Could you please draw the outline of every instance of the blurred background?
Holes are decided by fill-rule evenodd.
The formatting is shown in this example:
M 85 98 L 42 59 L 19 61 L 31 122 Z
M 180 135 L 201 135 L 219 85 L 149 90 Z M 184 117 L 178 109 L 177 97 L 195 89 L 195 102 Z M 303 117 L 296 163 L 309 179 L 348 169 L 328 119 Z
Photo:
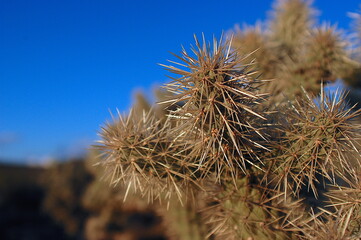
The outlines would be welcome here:
M 122 202 L 118 195 L 120 190 L 112 189 L 101 180 L 102 170 L 94 167 L 97 153 L 89 149 L 98 139 L 97 133 L 110 118 L 110 112 L 127 112 L 140 96 L 154 103 L 153 91 L 168 80 L 166 73 L 158 63 L 166 64 L 168 59 L 176 59 L 169 52 L 180 53 L 182 44 L 186 49 L 193 41 L 193 34 L 204 34 L 208 40 L 244 28 L 245 24 L 254 25 L 272 18 L 271 10 L 276 2 L 270 0 L 252 1 L 237 0 L 179 1 L 89 1 L 1 0 L 0 5 L 0 239 L 167 239 L 161 219 L 157 217 L 156 210 L 142 201 L 135 201 L 131 204 Z M 312 5 L 317 11 L 313 26 L 326 22 L 335 27 L 345 39 L 354 39 L 355 21 L 352 17 L 359 11 L 359 1 L 332 2 L 324 0 L 315 0 Z M 343 86 L 343 80 L 338 80 L 335 85 Z

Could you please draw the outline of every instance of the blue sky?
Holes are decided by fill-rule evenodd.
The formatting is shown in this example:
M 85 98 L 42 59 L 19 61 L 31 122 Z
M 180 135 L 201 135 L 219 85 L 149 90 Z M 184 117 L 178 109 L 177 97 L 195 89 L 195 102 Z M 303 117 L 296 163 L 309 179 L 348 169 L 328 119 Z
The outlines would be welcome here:
M 222 31 L 230 30 L 237 24 L 247 23 L 252 24 L 259 20 L 264 20 L 274 1 L 213 0 L 203 1 L 158 1 L 128 1 L 32 0 L 0 0 L 0 160 L 27 163 L 39 163 L 50 158 L 66 157 L 78 154 L 97 139 L 97 132 L 105 121 L 110 118 L 109 112 L 118 109 L 125 112 L 130 108 L 133 92 L 140 88 L 149 93 L 155 86 L 167 81 L 166 72 L 156 63 L 166 63 L 167 59 L 172 58 L 169 52 L 179 53 L 182 44 L 186 47 L 193 43 L 193 34 L 199 35 L 203 32 L 208 38 L 221 35 Z M 344 1 L 340 5 L 336 1 L 316 0 L 314 6 L 322 12 L 318 19 L 338 24 L 340 28 L 349 29 L 351 21 L 346 12 L 357 12 L 359 1 Z

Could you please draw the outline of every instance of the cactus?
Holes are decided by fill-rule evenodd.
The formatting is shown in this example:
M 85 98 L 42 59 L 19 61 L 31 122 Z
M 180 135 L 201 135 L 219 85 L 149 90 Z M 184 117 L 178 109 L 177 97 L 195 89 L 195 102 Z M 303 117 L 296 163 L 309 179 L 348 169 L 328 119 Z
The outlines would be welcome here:
M 274 165 L 275 169 L 271 170 L 275 174 L 275 178 L 270 181 L 274 183 L 277 188 L 284 188 L 283 192 L 292 191 L 292 195 L 298 195 L 300 190 L 305 186 L 311 189 L 316 197 L 318 196 L 316 184 L 320 182 L 324 183 L 326 179 L 331 182 L 335 183 L 337 177 L 345 178 L 348 173 L 355 167 L 351 165 L 351 161 L 345 153 L 358 152 L 357 142 L 354 140 L 360 138 L 358 131 L 359 126 L 350 121 L 360 114 L 360 111 L 350 112 L 351 110 L 347 109 L 342 96 L 338 99 L 325 95 L 322 90 L 320 99 L 315 101 L 312 97 L 305 93 L 305 97 L 293 104 L 291 110 L 283 115 L 285 121 L 280 127 L 280 131 L 283 132 L 282 140 L 274 148 L 279 149 L 274 158 L 275 163 Z
M 231 44 L 214 41 L 212 46 L 204 40 L 202 46 L 196 38 L 196 49 L 191 49 L 195 56 L 191 56 L 184 50 L 179 58 L 184 62 L 177 65 L 187 67 L 187 70 L 164 65 L 170 72 L 181 75 L 165 86 L 167 90 L 175 94 L 173 98 L 167 101 L 173 104 L 181 102 L 185 103 L 176 110 L 170 112 L 170 119 L 178 119 L 179 126 L 173 130 L 178 135 L 184 136 L 184 141 L 189 143 L 193 148 L 186 161 L 194 161 L 194 156 L 199 156 L 198 165 L 201 177 L 205 178 L 210 174 L 215 174 L 216 181 L 221 181 L 221 175 L 225 174 L 235 178 L 239 170 L 245 172 L 248 165 L 261 168 L 262 163 L 256 153 L 265 149 L 261 142 L 264 138 L 261 127 L 258 122 L 265 119 L 262 113 L 258 112 L 258 106 L 267 95 L 259 92 L 258 88 L 263 82 L 255 77 L 255 72 L 248 71 L 247 66 L 241 65 L 241 62 L 234 51 L 230 51 Z
M 290 58 L 292 60 L 296 60 L 301 46 L 309 33 L 310 28 L 314 21 L 315 10 L 310 6 L 309 1 L 299 0 L 278 0 L 275 5 L 273 10 L 271 13 L 271 18 L 268 23 L 270 30 L 269 37 L 279 58 L 281 61 L 286 58 Z
M 320 82 L 332 82 L 341 77 L 345 79 L 352 79 L 351 75 L 360 67 L 358 63 L 350 58 L 349 53 L 346 49 L 349 49 L 351 45 L 342 37 L 343 33 L 328 24 L 323 24 L 319 26 L 314 25 L 316 21 L 315 16 L 317 11 L 313 9 L 309 1 L 299 0 L 281 0 L 277 1 L 269 19 L 265 24 L 257 23 L 255 27 L 245 27 L 245 29 L 236 29 L 233 34 L 235 35 L 233 46 L 242 56 L 254 51 L 256 52 L 248 57 L 255 59 L 255 63 L 256 69 L 260 71 L 263 77 L 267 79 L 275 79 L 264 86 L 264 91 L 271 93 L 273 101 L 277 103 L 282 102 L 284 95 L 291 99 L 302 96 L 301 84 L 309 93 L 317 95 L 320 91 Z M 358 81 L 354 79 L 348 82 Z
M 125 202 L 121 199 L 126 189 L 117 187 L 109 187 L 109 183 L 104 178 L 104 168 L 99 168 L 96 163 L 101 156 L 100 152 L 93 149 L 89 153 L 85 162 L 87 170 L 92 174 L 94 180 L 90 183 L 82 197 L 82 205 L 89 213 L 85 226 L 84 233 L 85 239 L 95 240 L 124 238 L 131 239 L 164 239 L 164 230 L 162 226 L 160 217 L 156 213 L 157 205 L 150 205 L 143 199 L 136 198 L 135 196 L 129 196 L 129 201 Z M 142 106 L 147 106 L 147 104 L 139 105 L 137 101 L 134 105 L 139 106 L 138 111 L 143 112 Z
M 174 105 L 176 110 L 168 110 L 168 117 L 164 120 L 156 120 L 154 111 L 144 112 L 142 117 L 133 118 L 132 111 L 128 116 L 120 117 L 113 123 L 106 126 L 102 131 L 103 144 L 99 147 L 107 156 L 103 163 L 110 170 L 112 183 L 122 182 L 126 188 L 124 199 L 133 190 L 148 198 L 150 202 L 156 199 L 167 202 L 168 214 L 163 214 L 164 219 L 174 219 L 168 222 L 177 222 L 177 226 L 168 226 L 183 239 L 189 239 L 189 229 L 194 229 L 193 235 L 201 238 L 256 239 L 290 239 L 297 235 L 303 237 L 310 233 L 306 231 L 308 225 L 316 226 L 323 219 L 316 208 L 326 207 L 327 197 L 330 187 L 347 185 L 356 168 L 360 165 L 357 141 L 359 137 L 358 126 L 351 121 L 361 113 L 348 108 L 342 96 L 338 98 L 322 93 L 317 101 L 305 92 L 303 97 L 292 102 L 286 111 L 274 113 L 278 118 L 272 118 L 263 102 L 267 100 L 267 95 L 260 92 L 258 88 L 262 81 L 254 77 L 230 49 L 228 44 L 221 45 L 215 41 L 212 48 L 204 41 L 202 46 L 196 39 L 195 57 L 191 56 L 184 50 L 181 58 L 189 71 L 171 66 L 166 66 L 171 72 L 182 75 L 164 87 L 174 95 L 160 103 Z M 205 202 L 200 212 L 204 216 L 203 225 L 208 233 L 203 236 L 198 218 L 191 226 L 184 223 L 195 218 L 191 213 L 199 209 L 194 201 L 198 196 L 197 191 L 203 192 L 204 199 L 212 199 Z M 175 202 L 174 197 L 185 207 L 183 213 Z M 307 211 L 311 213 L 311 224 L 307 217 Z
M 346 65 L 345 61 L 347 61 L 348 57 L 345 50 L 347 46 L 347 42 L 341 39 L 341 34 L 343 33 L 337 31 L 336 27 L 323 24 L 322 26 L 317 28 L 312 31 L 309 38 L 306 43 L 307 45 L 307 49 L 305 55 L 305 66 L 308 63 L 310 70 L 306 70 L 311 78 L 313 74 L 316 80 L 333 81 L 337 78 L 341 77 L 343 72 L 346 71 Z
M 103 145 L 99 149 L 107 151 L 108 156 L 104 162 L 109 171 L 111 182 L 115 184 L 122 182 L 126 183 L 127 189 L 124 198 L 128 195 L 129 191 L 133 190 L 148 198 L 150 202 L 157 199 L 162 200 L 162 199 L 169 200 L 174 193 L 182 202 L 182 193 L 192 181 L 189 175 L 192 171 L 191 168 L 195 168 L 195 164 L 191 165 L 183 161 L 184 148 L 176 141 L 168 140 L 167 128 L 171 123 L 168 121 L 164 123 L 155 119 L 153 113 L 149 112 L 138 120 L 134 119 L 131 114 L 125 117 L 119 116 L 119 120 L 113 125 L 109 125 L 103 130 L 102 137 L 104 138 Z
M 283 231 L 281 224 L 279 220 L 282 214 L 282 209 L 272 206 L 265 190 L 260 186 L 254 185 L 249 177 L 238 178 L 235 187 L 232 182 L 227 183 L 222 186 L 213 187 L 213 189 L 208 190 L 208 207 L 203 210 L 205 222 L 209 227 L 210 230 L 208 236 L 215 235 L 217 239 L 286 239 L 290 234 Z
M 277 61 L 277 55 L 274 54 L 270 48 L 268 43 L 266 34 L 264 32 L 260 23 L 257 23 L 254 27 L 250 26 L 246 26 L 241 29 L 241 28 L 237 25 L 234 33 L 234 38 L 232 42 L 232 47 L 237 51 L 240 56 L 244 56 L 241 63 L 245 65 L 251 62 L 253 63 L 249 66 L 250 70 L 258 71 L 262 74 L 262 78 L 266 79 L 270 78 L 274 78 L 274 65 Z
M 167 238 L 173 240 L 201 240 L 206 238 L 207 232 L 207 226 L 203 222 L 199 211 L 204 203 L 203 199 L 197 199 L 197 202 L 189 202 L 183 206 L 179 202 L 173 203 L 172 207 L 167 209 L 161 206 L 157 207 L 157 212 L 163 219 L 162 223 L 166 233 Z M 177 202 L 177 199 L 173 200 Z
M 329 239 L 333 240 L 344 239 L 360 239 L 361 235 L 360 208 L 360 200 L 359 171 L 354 173 L 349 180 L 353 179 L 346 186 L 334 185 L 330 186 L 328 191 L 325 195 L 327 199 L 327 205 L 320 209 L 319 213 L 310 212 L 308 219 L 304 218 L 303 221 L 299 221 L 294 225 L 298 224 L 300 231 L 298 237 L 301 239 L 310 239 L 314 240 L 318 239 L 325 240 Z
M 361 196 L 359 179 L 357 182 L 353 182 L 351 186 L 347 187 L 334 187 L 328 194 L 330 205 L 333 209 L 336 214 L 328 216 L 329 218 L 333 218 L 332 221 L 337 223 L 337 235 L 346 238 L 345 236 L 351 239 L 359 239 L 361 236 L 361 225 L 360 216 L 361 218 L 360 200 Z
M 345 48 L 345 42 L 336 28 L 327 26 L 312 28 L 314 11 L 306 1 L 298 0 L 278 1 L 273 18 L 269 23 L 270 32 L 263 32 L 260 27 L 239 30 L 232 44 L 232 38 L 216 40 L 211 44 L 203 38 L 202 43 L 195 37 L 195 45 L 188 53 L 184 48 L 180 55 L 175 55 L 181 63 L 171 61 L 171 65 L 161 65 L 176 76 L 166 84 L 158 107 L 134 107 L 127 116 L 118 115 L 101 130 L 102 142 L 96 147 L 106 156 L 100 160 L 112 185 L 121 184 L 125 190 L 123 198 L 128 198 L 133 193 L 142 195 L 151 203 L 159 199 L 159 213 L 162 217 L 170 239 L 352 239 L 359 236 L 359 174 L 361 160 L 360 149 L 361 136 L 360 125 L 355 120 L 361 116 L 361 111 L 347 104 L 344 93 L 326 94 L 323 90 L 323 81 L 332 81 L 347 74 L 356 66 Z M 265 78 L 276 78 L 270 81 Z

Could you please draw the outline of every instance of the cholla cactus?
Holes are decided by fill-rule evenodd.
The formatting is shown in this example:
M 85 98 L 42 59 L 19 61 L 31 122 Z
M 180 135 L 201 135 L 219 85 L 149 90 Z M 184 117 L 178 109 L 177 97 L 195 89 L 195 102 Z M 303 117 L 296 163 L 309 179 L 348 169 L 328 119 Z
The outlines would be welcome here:
M 360 205 L 361 194 L 360 185 L 359 180 L 357 182 L 353 182 L 351 186 L 346 187 L 342 187 L 338 186 L 331 190 L 327 195 L 330 199 L 330 203 L 329 207 L 333 207 L 334 213 L 327 217 L 332 218 L 332 222 L 337 222 L 337 235 L 335 236 L 340 236 L 344 239 L 359 239 L 361 236 L 361 203 Z
M 276 207 L 272 200 L 270 192 L 266 192 L 264 188 L 252 182 L 250 177 L 237 178 L 236 186 L 231 182 L 222 186 L 218 186 L 208 189 L 208 206 L 203 210 L 204 220 L 209 227 L 208 237 L 213 235 L 218 239 L 286 239 L 292 235 L 285 231 L 280 220 L 281 216 L 284 216 L 284 209 Z
M 225 174 L 234 178 L 238 175 L 241 169 L 244 173 L 250 164 L 261 169 L 262 163 L 256 152 L 266 149 L 258 139 L 264 139 L 259 121 L 265 120 L 265 113 L 258 110 L 260 104 L 264 99 L 266 95 L 259 92 L 258 88 L 262 81 L 257 79 L 254 72 L 249 72 L 247 66 L 241 65 L 241 61 L 233 50 L 231 51 L 229 42 L 223 45 L 214 40 L 212 47 L 204 41 L 202 46 L 196 38 L 196 48 L 192 50 L 195 56 L 191 56 L 184 49 L 180 58 L 183 63 L 177 64 L 187 69 L 182 69 L 171 66 L 165 66 L 173 73 L 181 75 L 165 86 L 167 90 L 175 94 L 173 98 L 167 101 L 173 104 L 183 102 L 182 106 L 169 114 L 172 119 L 178 119 L 179 124 L 173 131 L 193 147 L 186 161 L 197 165 L 202 178 L 214 174 L 218 182 L 222 180 L 221 175 Z M 193 161 L 198 157 L 197 163 Z
M 349 159 L 349 155 L 353 152 L 358 153 L 357 141 L 360 141 L 359 125 L 355 125 L 352 121 L 356 116 L 360 114 L 360 110 L 353 112 L 348 108 L 342 95 L 337 100 L 335 96 L 328 96 L 321 91 L 320 99 L 315 100 L 306 93 L 304 98 L 292 105 L 290 111 L 283 113 L 283 121 L 279 130 L 283 132 L 282 139 L 274 149 L 279 149 L 276 154 L 274 168 L 272 171 L 276 176 L 271 182 L 278 188 L 282 188 L 286 195 L 287 191 L 292 191 L 293 195 L 298 196 L 300 190 L 306 186 L 311 189 L 316 197 L 318 196 L 316 183 L 325 183 L 325 179 L 335 183 L 337 176 L 346 179 L 348 174 L 353 171 L 354 166 L 351 166 L 353 159 Z
M 328 204 L 321 208 L 318 213 L 310 212 L 308 219 L 304 218 L 303 221 L 298 221 L 299 231 L 298 237 L 301 239 L 310 239 L 314 240 L 318 239 L 323 240 L 339 240 L 360 239 L 361 235 L 360 206 L 360 194 L 359 171 L 356 173 L 354 172 L 353 176 L 348 180 L 352 180 L 347 186 L 331 185 L 329 190 L 325 195 Z
M 310 8 L 309 3 L 301 0 L 286 0 L 278 2 L 269 32 L 264 33 L 258 28 L 242 31 L 236 36 L 233 50 L 231 40 L 207 42 L 196 42 L 190 53 L 183 49 L 181 55 L 175 55 L 181 62 L 163 66 L 175 76 L 164 87 L 168 96 L 160 102 L 162 110 L 147 107 L 135 109 L 127 116 L 120 115 L 104 127 L 101 133 L 102 140 L 99 148 L 105 156 L 102 161 L 113 184 L 122 183 L 125 188 L 124 199 L 132 192 L 139 193 L 151 202 L 157 199 L 167 202 L 165 213 L 160 211 L 172 232 L 171 239 L 305 239 L 327 238 L 350 239 L 359 235 L 359 182 L 361 138 L 360 125 L 355 122 L 361 111 L 349 106 L 343 94 L 327 95 L 323 90 L 322 81 L 333 80 L 341 76 L 350 63 L 341 35 L 332 27 L 311 28 L 314 10 Z M 270 82 L 261 79 L 256 69 L 264 70 L 267 78 L 276 78 Z M 335 235 L 330 237 L 329 230 Z
M 320 82 L 332 82 L 341 77 L 348 78 L 360 66 L 355 61 L 351 60 L 349 52 L 345 50 L 350 49 L 350 44 L 345 40 L 341 32 L 337 29 L 326 24 L 319 26 L 315 25 L 316 20 L 315 17 L 316 10 L 311 7 L 310 1 L 298 0 L 279 0 L 275 6 L 270 19 L 266 22 L 265 27 L 261 28 L 262 23 L 257 23 L 254 28 L 248 27 L 242 29 L 236 28 L 235 33 L 234 47 L 241 54 L 247 54 L 244 50 L 257 51 L 253 54 L 256 68 L 262 72 L 264 78 L 275 80 L 265 85 L 265 91 L 271 93 L 272 99 L 276 102 L 281 102 L 285 94 L 290 99 L 297 97 L 302 96 L 301 84 L 309 93 L 317 95 L 320 91 Z
M 126 198 L 130 190 L 138 191 L 152 201 L 156 199 L 171 199 L 172 195 L 176 194 L 182 203 L 182 192 L 192 183 L 196 184 L 192 179 L 192 175 L 197 165 L 185 162 L 185 150 L 180 143 L 169 138 L 168 133 L 170 126 L 170 121 L 162 122 L 155 118 L 153 112 L 151 111 L 138 120 L 131 115 L 122 118 L 121 114 L 115 124 L 110 124 L 103 130 L 102 135 L 103 139 L 100 149 L 107 153 L 107 157 L 103 162 L 109 170 L 111 181 L 114 184 L 122 182 L 127 185 L 124 198 Z
M 199 218 L 194 224 L 193 228 L 198 237 L 240 239 L 288 239 L 298 235 L 308 237 L 307 226 L 319 226 L 323 218 L 319 213 L 312 214 L 318 207 L 326 207 L 325 195 L 330 191 L 330 187 L 320 187 L 329 184 L 334 187 L 350 184 L 351 178 L 359 167 L 359 147 L 356 142 L 359 138 L 358 127 L 351 121 L 361 113 L 346 107 L 343 97 L 328 96 L 322 92 L 318 100 L 305 93 L 302 98 L 290 104 L 289 108 L 269 115 L 263 103 L 268 97 L 257 88 L 263 82 L 256 78 L 229 47 L 229 42 L 223 45 L 215 41 L 212 47 L 204 41 L 202 46 L 196 39 L 196 48 L 192 57 L 184 49 L 180 57 L 182 69 L 171 66 L 166 66 L 171 72 L 181 75 L 164 87 L 172 93 L 170 98 L 161 103 L 174 105 L 173 109 L 167 105 L 168 117 L 158 120 L 154 111 L 143 112 L 142 116 L 134 117 L 132 111 L 127 117 L 119 116 L 114 122 L 106 126 L 101 134 L 103 138 L 100 148 L 106 156 L 103 164 L 108 168 L 112 183 L 123 183 L 126 189 L 124 199 L 132 189 L 151 201 L 155 199 L 168 200 L 167 208 L 177 208 L 177 204 L 169 205 L 175 198 L 188 209 L 182 215 L 186 218 L 179 219 L 181 211 L 174 212 L 173 217 L 181 226 L 194 217 L 189 211 L 200 211 L 204 217 L 204 228 L 199 227 Z M 210 199 L 199 205 L 195 199 L 199 198 Z M 209 234 L 201 235 L 205 228 Z M 184 240 L 190 236 L 183 235 Z M 332 218 L 326 224 L 331 224 Z
M 314 21 L 315 10 L 310 7 L 310 2 L 303 0 L 278 0 L 275 5 L 273 12 L 270 13 L 272 18 L 269 22 L 270 31 L 269 33 L 270 37 L 269 37 L 281 61 L 285 57 L 293 59 L 297 58 L 296 54 L 299 53 L 300 47 L 307 36 L 312 25 Z
M 333 82 L 337 79 L 344 76 L 350 72 L 352 67 L 348 62 L 350 61 L 346 51 L 347 44 L 341 37 L 341 33 L 337 31 L 335 27 L 331 27 L 325 24 L 323 26 L 310 30 L 306 38 L 304 38 L 301 46 L 299 46 L 300 50 L 296 58 L 290 59 L 280 66 L 276 77 L 282 80 L 282 86 L 279 90 L 280 92 L 283 86 L 291 94 L 286 94 L 290 98 L 303 96 L 301 86 L 309 93 L 316 95 L 321 91 L 320 87 L 322 82 Z M 274 82 L 277 84 L 278 80 Z
M 263 24 L 258 23 L 254 29 L 248 27 L 244 30 L 236 29 L 235 36 L 235 40 L 233 45 L 240 54 L 245 54 L 244 49 L 256 51 L 253 55 L 255 60 L 255 65 L 261 72 L 265 78 L 274 80 L 264 86 L 264 90 L 272 94 L 274 101 L 279 102 L 283 97 L 283 95 L 290 96 L 300 95 L 300 82 L 307 83 L 314 80 L 309 80 L 300 67 L 306 46 L 306 42 L 310 35 L 312 25 L 314 21 L 315 10 L 311 8 L 309 1 L 297 0 L 279 0 L 276 3 L 269 19 L 263 28 L 259 27 Z M 320 87 L 313 89 L 316 94 Z
M 254 27 L 252 26 L 244 26 L 242 29 L 237 25 L 234 34 L 234 39 L 232 42 L 232 47 L 242 56 L 242 62 L 245 66 L 251 62 L 253 63 L 248 68 L 254 71 L 259 71 L 264 79 L 270 78 L 274 78 L 274 66 L 277 61 L 277 56 L 271 50 L 267 41 L 267 37 L 262 28 L 261 23 L 257 23 Z
M 346 70 L 346 62 L 348 59 L 346 52 L 347 42 L 342 39 L 341 36 L 342 33 L 337 30 L 335 26 L 330 26 L 326 24 L 311 31 L 310 37 L 306 41 L 307 46 L 305 54 L 305 65 L 309 65 L 310 70 L 305 70 L 310 73 L 309 77 L 313 76 L 310 74 L 314 74 L 314 78 L 318 80 L 329 81 L 333 81 L 337 78 L 339 78 L 342 76 L 342 72 Z
M 353 37 L 351 43 L 352 41 L 352 50 L 351 55 L 353 56 L 354 60 L 353 64 L 353 68 L 345 77 L 344 75 L 344 80 L 351 86 L 357 88 L 361 88 L 361 34 L 361 17 L 360 10 L 359 8 L 358 13 L 352 13 L 350 14 L 354 21 L 353 22 Z M 356 96 L 356 99 L 360 102 L 361 102 L 361 98 Z

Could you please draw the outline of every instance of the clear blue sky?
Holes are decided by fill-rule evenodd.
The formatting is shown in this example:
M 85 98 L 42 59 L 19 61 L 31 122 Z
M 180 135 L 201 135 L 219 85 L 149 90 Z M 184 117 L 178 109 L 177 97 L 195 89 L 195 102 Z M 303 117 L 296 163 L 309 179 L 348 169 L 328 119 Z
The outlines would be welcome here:
M 135 89 L 143 89 L 149 92 L 155 84 L 160 84 L 166 81 L 166 72 L 156 63 L 166 63 L 166 59 L 172 58 L 169 52 L 179 53 L 182 44 L 187 48 L 193 41 L 193 34 L 200 34 L 204 32 L 207 37 L 218 36 L 224 31 L 232 29 L 235 24 L 252 23 L 265 19 L 273 1 L 262 0 L 254 1 L 211 0 L 205 1 L 190 0 L 182 1 L 153 1 L 121 0 L 116 1 L 46 0 L 0 0 L 0 159 L 13 162 L 34 163 L 44 161 L 51 157 L 61 157 L 74 155 L 97 139 L 97 131 L 109 116 L 109 110 L 114 111 L 118 108 L 122 111 L 128 111 Z M 359 1 L 338 1 L 316 0 L 314 6 L 322 11 L 319 20 L 327 20 L 332 23 L 338 22 L 339 27 L 348 29 L 351 21 L 346 12 L 357 12 Z

